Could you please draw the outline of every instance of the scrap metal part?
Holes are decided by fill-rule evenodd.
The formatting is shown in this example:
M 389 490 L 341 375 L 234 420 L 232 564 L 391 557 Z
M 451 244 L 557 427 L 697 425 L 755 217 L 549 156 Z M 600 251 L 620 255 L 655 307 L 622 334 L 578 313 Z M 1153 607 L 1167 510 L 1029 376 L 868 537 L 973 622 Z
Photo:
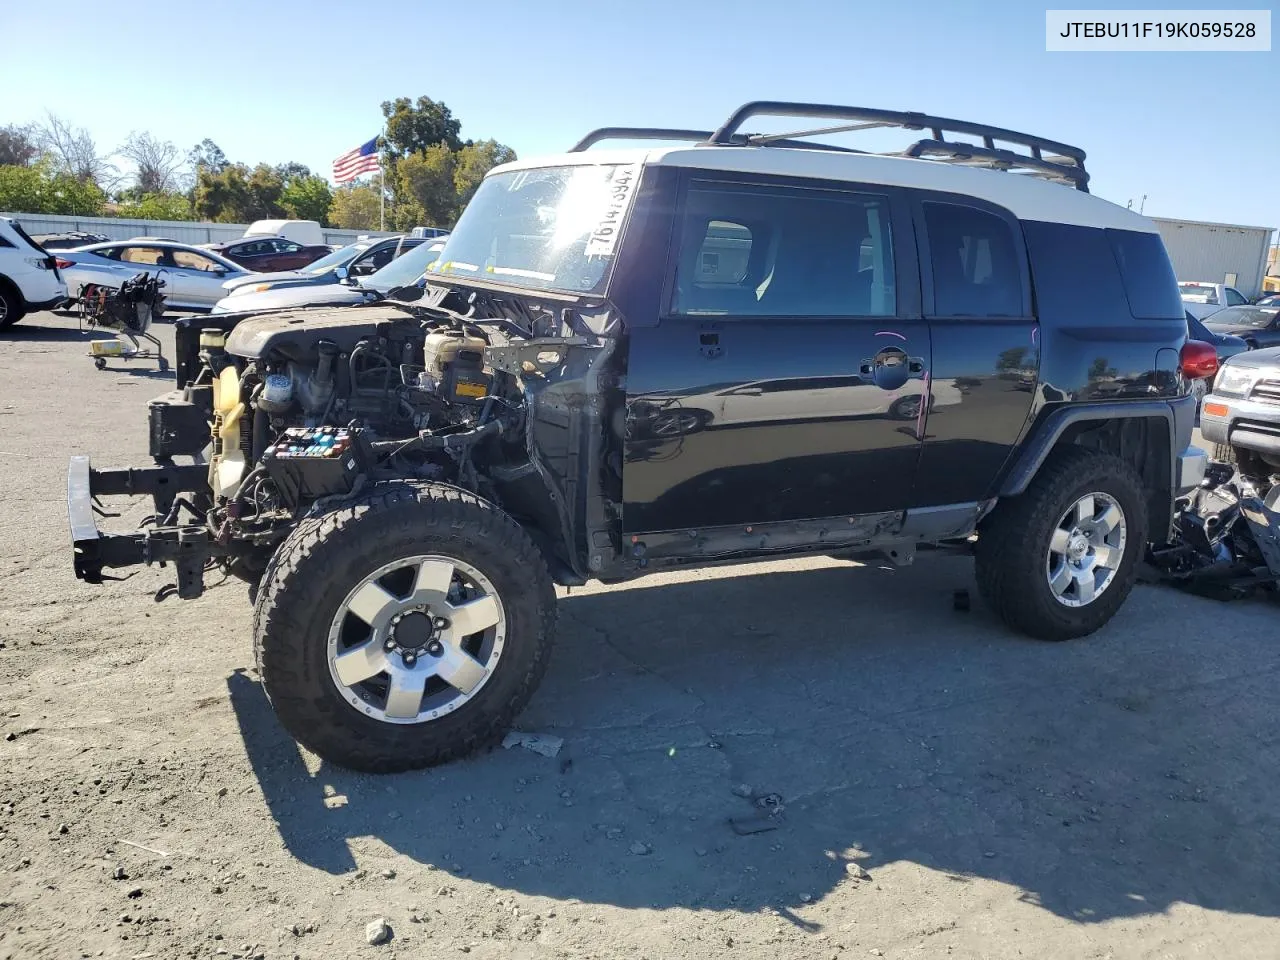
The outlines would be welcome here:
M 1174 524 L 1174 538 L 1169 544 L 1149 546 L 1146 561 L 1156 574 L 1147 578 L 1221 600 L 1263 593 L 1280 600 L 1280 484 L 1262 483 L 1238 474 L 1232 464 L 1213 462 L 1202 485 L 1179 503 Z

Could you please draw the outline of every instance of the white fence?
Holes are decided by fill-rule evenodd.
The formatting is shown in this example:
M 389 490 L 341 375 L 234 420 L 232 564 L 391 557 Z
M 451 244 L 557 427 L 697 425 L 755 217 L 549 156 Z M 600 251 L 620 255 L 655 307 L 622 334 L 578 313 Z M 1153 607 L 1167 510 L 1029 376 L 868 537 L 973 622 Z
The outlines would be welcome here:
M 163 237 L 180 242 L 195 244 L 226 242 L 243 236 L 248 225 L 189 221 L 162 221 L 3 212 L 3 215 L 17 220 L 29 234 L 48 234 L 78 231 L 105 235 L 112 239 L 125 240 L 140 236 Z M 332 229 L 324 229 L 325 242 L 334 245 L 346 245 L 361 236 L 389 236 L 391 232 Z

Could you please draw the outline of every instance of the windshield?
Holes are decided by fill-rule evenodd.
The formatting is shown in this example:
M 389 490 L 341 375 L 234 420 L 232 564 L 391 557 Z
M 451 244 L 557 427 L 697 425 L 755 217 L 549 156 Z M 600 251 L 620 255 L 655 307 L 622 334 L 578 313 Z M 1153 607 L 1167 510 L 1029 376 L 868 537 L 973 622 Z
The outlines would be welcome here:
M 1179 283 L 1179 289 L 1183 300 L 1193 302 L 1214 305 L 1219 303 L 1215 286 L 1210 285 L 1193 283 Z
M 315 275 L 322 274 L 336 267 L 346 265 L 359 254 L 373 245 L 373 241 L 365 241 L 351 244 L 341 248 L 313 262 L 305 268 L 306 272 Z
M 488 176 L 468 205 L 429 275 L 486 280 L 517 287 L 558 290 L 578 294 L 600 292 L 606 282 L 615 251 L 639 178 L 640 163 L 564 166 L 514 171 Z
M 395 287 L 413 284 L 422 277 L 431 263 L 435 261 L 445 246 L 443 241 L 421 243 L 409 250 L 369 276 L 359 281 L 359 286 L 384 293 Z
M 1209 317 L 1207 322 L 1214 326 L 1227 326 L 1234 327 L 1241 326 L 1256 327 L 1260 328 L 1269 326 L 1280 310 L 1280 306 L 1260 309 L 1256 308 L 1241 308 L 1229 309 Z

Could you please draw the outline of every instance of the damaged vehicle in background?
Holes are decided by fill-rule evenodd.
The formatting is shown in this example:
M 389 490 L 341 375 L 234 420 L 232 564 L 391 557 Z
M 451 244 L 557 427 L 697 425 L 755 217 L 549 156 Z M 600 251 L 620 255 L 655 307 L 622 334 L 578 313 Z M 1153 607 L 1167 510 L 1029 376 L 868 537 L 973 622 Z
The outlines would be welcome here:
M 990 608 L 1013 630 L 1055 642 L 1088 635 L 1108 622 L 1129 595 L 1147 541 L 1169 536 L 1175 501 L 1201 483 L 1208 458 L 1190 443 L 1195 407 L 1188 380 L 1216 372 L 1213 347 L 1190 339 L 1173 271 L 1153 221 L 1089 194 L 1082 150 L 1060 142 L 966 121 L 854 107 L 766 102 L 744 105 L 717 131 L 597 130 L 564 156 L 501 165 L 487 175 L 420 286 L 356 308 L 212 315 L 208 330 L 179 340 L 178 391 L 150 404 L 151 468 L 95 469 L 84 455 L 69 464 L 68 501 L 76 576 L 100 584 L 111 569 L 164 561 L 177 578 L 161 595 L 199 596 L 212 569 L 248 580 L 255 600 L 254 643 L 264 689 L 285 729 L 328 762 L 380 773 L 438 764 L 494 742 L 529 700 L 548 664 L 556 622 L 555 584 L 617 583 L 666 569 L 814 554 L 905 565 L 923 550 L 974 553 L 979 587 Z M 642 427 L 655 412 L 738 387 L 732 423 L 660 436 Z M 140 531 L 108 534 L 96 529 L 95 497 L 151 494 L 156 514 Z M 905 156 L 842 151 L 820 138 L 852 124 L 911 130 Z M 829 129 L 761 138 L 738 132 L 757 116 L 824 118 Z M 674 139 L 694 146 L 593 152 L 600 139 Z M 820 378 L 825 389 L 771 397 L 770 382 Z M 413 251 L 378 272 L 411 283 Z
M 395 288 L 414 285 L 422 280 L 429 265 L 439 256 L 445 245 L 445 240 L 433 239 L 419 242 L 411 249 L 372 273 L 358 278 L 350 275 L 347 267 L 335 266 L 327 269 L 326 274 L 333 277 L 333 282 L 301 285 L 283 285 L 258 292 L 252 284 L 234 291 L 217 302 L 212 309 L 214 314 L 246 314 L 272 310 L 313 306 L 339 306 L 377 302 Z
M 370 276 L 393 260 L 424 242 L 421 238 L 400 236 L 384 238 L 369 238 L 357 241 L 320 258 L 301 270 L 246 275 L 223 283 L 226 296 L 240 296 L 285 287 L 318 286 L 338 283 L 345 269 L 346 276 L 356 278 Z
M 1247 305 L 1227 308 L 1214 314 L 1205 322 L 1205 326 L 1213 333 L 1238 337 L 1252 350 L 1280 345 L 1280 305 L 1267 306 Z

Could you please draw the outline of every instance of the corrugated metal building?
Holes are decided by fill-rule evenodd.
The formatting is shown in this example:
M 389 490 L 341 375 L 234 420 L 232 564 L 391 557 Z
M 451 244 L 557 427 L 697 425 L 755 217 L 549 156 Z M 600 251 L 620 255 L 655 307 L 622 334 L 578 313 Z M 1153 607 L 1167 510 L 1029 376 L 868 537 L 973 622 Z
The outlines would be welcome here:
M 1193 221 L 1152 217 L 1160 232 L 1179 281 L 1199 281 L 1225 283 L 1234 287 L 1247 296 L 1254 296 L 1262 290 L 1273 228 Z
M 0 211 L 0 215 L 16 219 L 29 234 L 59 233 L 72 231 L 102 234 L 112 239 L 125 240 L 140 236 L 166 237 L 178 242 L 194 244 L 225 242 L 242 237 L 248 225 L 189 221 L 165 221 L 36 214 Z M 360 236 L 385 236 L 393 234 L 372 230 L 351 230 L 325 228 L 323 232 L 325 243 L 343 245 L 353 242 Z

